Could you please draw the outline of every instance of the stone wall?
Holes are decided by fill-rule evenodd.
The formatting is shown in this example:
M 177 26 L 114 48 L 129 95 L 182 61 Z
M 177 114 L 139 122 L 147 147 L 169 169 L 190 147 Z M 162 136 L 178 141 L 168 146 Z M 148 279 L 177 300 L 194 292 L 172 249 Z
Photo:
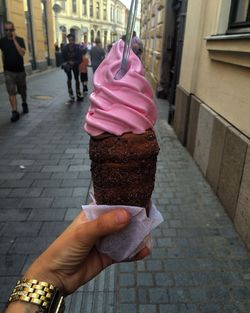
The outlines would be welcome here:
M 162 67 L 162 57 L 164 30 L 165 16 L 166 6 L 166 2 L 162 0 L 151 0 L 147 1 L 142 1 L 141 12 L 141 39 L 143 40 L 144 46 L 143 61 L 146 71 L 146 75 L 150 82 L 154 90 L 156 90 L 161 77 Z
M 189 152 L 199 167 L 204 176 L 220 200 L 240 235 L 250 250 L 250 140 L 225 120 L 212 110 L 198 98 L 194 95 L 188 94 L 182 87 L 178 86 L 176 94 L 176 105 L 174 125 L 174 129 L 181 142 L 186 145 Z

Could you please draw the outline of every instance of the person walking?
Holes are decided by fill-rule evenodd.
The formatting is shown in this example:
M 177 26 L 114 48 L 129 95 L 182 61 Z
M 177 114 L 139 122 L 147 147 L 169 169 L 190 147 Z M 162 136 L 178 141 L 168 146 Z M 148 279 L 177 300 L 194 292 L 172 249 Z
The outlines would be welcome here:
M 67 86 L 70 99 L 73 100 L 75 99 L 73 92 L 72 85 L 72 71 L 74 76 L 75 81 L 75 85 L 77 100 L 80 101 L 83 99 L 80 91 L 79 70 L 79 65 L 81 62 L 81 51 L 79 45 L 75 43 L 75 37 L 72 33 L 67 36 L 69 42 L 63 49 L 62 53 L 63 57 L 63 62 L 62 67 L 64 70 L 67 76 Z
M 143 44 L 142 42 L 137 35 L 135 31 L 133 31 L 132 39 L 131 44 L 132 49 L 135 54 L 139 57 L 140 60 L 141 58 L 141 56 L 143 52 Z
M 88 68 L 89 60 L 87 54 L 87 50 L 83 50 L 82 55 L 82 61 L 79 67 L 80 74 L 80 78 L 82 83 L 83 89 L 83 93 L 87 92 L 88 90 L 87 84 L 88 82 Z
M 105 57 L 105 51 L 102 47 L 101 41 L 100 38 L 96 38 L 95 41 L 95 46 L 92 47 L 90 54 L 92 67 L 93 68 L 93 72 L 94 74 L 96 70 L 101 63 Z
M 4 71 L 5 83 L 8 94 L 12 112 L 11 119 L 12 122 L 15 122 L 19 120 L 20 115 L 17 109 L 17 103 L 16 94 L 18 93 L 21 95 L 23 112 L 25 114 L 29 112 L 27 101 L 27 94 L 26 75 L 24 67 L 24 61 L 23 57 L 26 51 L 24 42 L 23 38 L 17 36 L 15 32 L 15 28 L 13 22 L 7 21 L 4 26 L 5 33 L 6 33 L 5 37 L 0 39 L 0 48 L 2 52 Z

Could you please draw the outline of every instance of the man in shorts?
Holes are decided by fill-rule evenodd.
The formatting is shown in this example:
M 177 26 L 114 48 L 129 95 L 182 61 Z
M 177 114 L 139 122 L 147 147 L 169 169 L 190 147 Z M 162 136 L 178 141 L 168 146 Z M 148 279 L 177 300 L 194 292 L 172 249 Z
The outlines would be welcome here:
M 29 112 L 28 106 L 26 100 L 27 96 L 26 91 L 26 75 L 24 67 L 24 62 L 23 57 L 25 53 L 25 44 L 23 38 L 16 36 L 15 32 L 15 28 L 13 23 L 8 20 L 5 24 L 5 30 L 6 36 L 0 39 L 0 48 L 2 51 L 2 56 L 3 60 L 5 81 L 11 107 L 12 111 L 11 121 L 16 122 L 19 118 L 19 113 L 17 110 L 17 101 L 16 96 L 17 92 L 21 95 L 22 99 L 22 103 L 23 113 L 25 114 Z

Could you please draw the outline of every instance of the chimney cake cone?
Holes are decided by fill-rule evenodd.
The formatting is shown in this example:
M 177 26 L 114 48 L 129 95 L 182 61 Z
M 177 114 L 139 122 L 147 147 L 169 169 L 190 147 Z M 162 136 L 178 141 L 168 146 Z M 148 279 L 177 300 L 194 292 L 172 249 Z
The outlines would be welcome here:
M 132 51 L 129 58 L 129 69 L 125 76 L 119 80 L 115 80 L 114 77 L 119 67 L 121 61 L 124 42 L 120 41 L 113 46 L 106 59 L 101 64 L 95 73 L 94 78 L 94 90 L 90 97 L 90 107 L 86 117 L 85 130 L 90 134 L 89 150 L 89 154 L 91 161 L 91 169 L 95 199 L 97 204 L 114 205 L 124 205 L 144 207 L 148 211 L 152 194 L 154 187 L 156 168 L 157 156 L 159 152 L 159 148 L 156 136 L 153 127 L 156 120 L 156 109 L 153 99 L 152 91 L 147 81 L 144 76 L 144 71 L 141 62 Z

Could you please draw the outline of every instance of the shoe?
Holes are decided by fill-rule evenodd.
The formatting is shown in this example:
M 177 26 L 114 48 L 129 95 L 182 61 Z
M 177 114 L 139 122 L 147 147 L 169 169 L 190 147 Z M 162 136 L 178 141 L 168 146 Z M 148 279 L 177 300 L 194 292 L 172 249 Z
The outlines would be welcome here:
M 85 84 L 83 87 L 83 91 L 86 92 L 88 91 L 88 88 Z
M 77 101 L 82 101 L 83 99 L 83 98 L 80 92 L 77 92 Z
M 14 122 L 18 121 L 19 119 L 19 112 L 15 111 L 12 111 L 11 121 Z
M 68 91 L 70 100 L 74 101 L 75 97 L 74 99 L 74 96 L 72 88 L 68 88 Z
M 29 112 L 28 105 L 27 103 L 22 103 L 23 113 L 25 114 Z

